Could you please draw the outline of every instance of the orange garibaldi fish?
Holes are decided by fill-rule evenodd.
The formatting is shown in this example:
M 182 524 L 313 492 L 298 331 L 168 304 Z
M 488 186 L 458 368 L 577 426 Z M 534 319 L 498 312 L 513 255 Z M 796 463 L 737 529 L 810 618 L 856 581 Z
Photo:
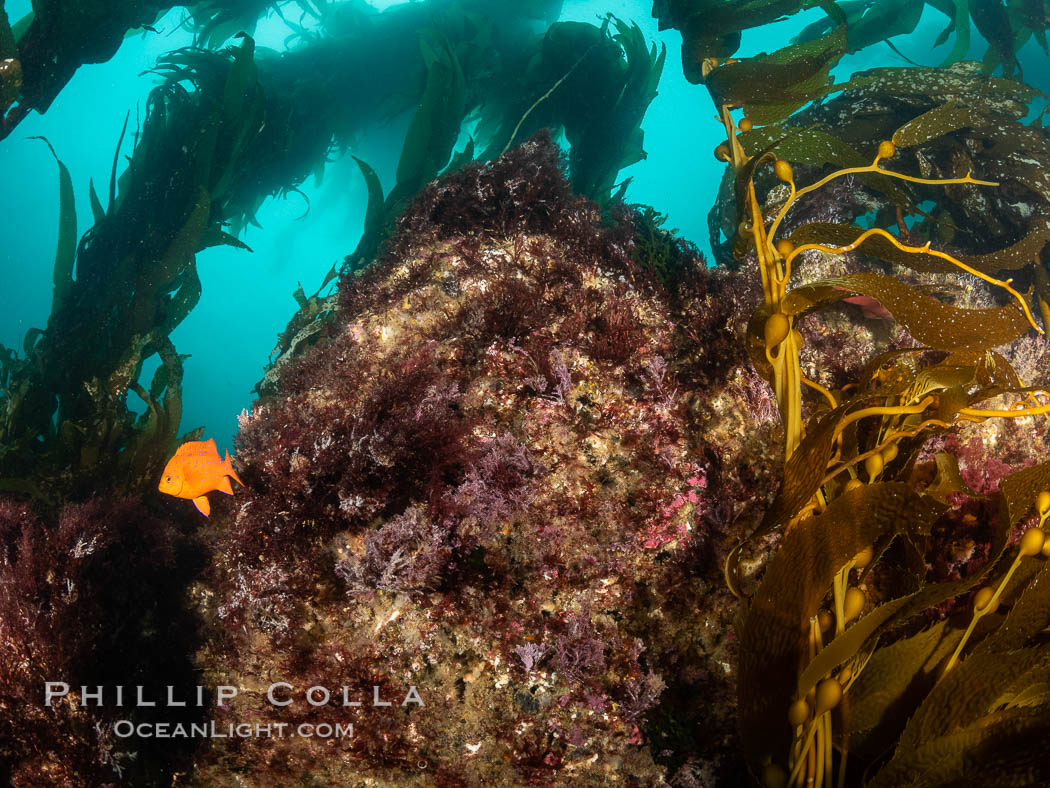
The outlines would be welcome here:
M 244 486 L 233 467 L 227 450 L 225 460 L 220 458 L 214 439 L 206 441 L 189 441 L 182 444 L 166 466 L 158 488 L 162 492 L 179 498 L 192 499 L 195 506 L 205 517 L 210 515 L 210 505 L 206 493 L 217 490 L 232 495 L 233 491 L 228 476 Z

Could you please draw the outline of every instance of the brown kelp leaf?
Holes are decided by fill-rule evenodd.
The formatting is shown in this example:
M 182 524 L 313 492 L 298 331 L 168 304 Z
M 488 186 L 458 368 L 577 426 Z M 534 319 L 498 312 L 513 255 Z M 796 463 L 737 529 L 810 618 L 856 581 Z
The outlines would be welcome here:
M 130 119 L 130 111 L 126 114 L 114 153 L 111 169 L 111 175 L 109 183 L 109 191 L 108 206 L 105 213 L 111 213 L 116 205 L 118 180 L 117 177 L 117 171 L 120 153 L 127 129 L 128 123 Z M 128 162 L 128 166 L 125 175 L 131 172 L 133 159 Z
M 979 62 L 963 61 L 946 68 L 908 67 L 883 67 L 854 74 L 853 80 L 863 77 L 868 81 L 856 90 L 856 97 L 891 97 L 898 101 L 909 96 L 927 98 L 934 95 L 944 101 L 955 101 L 962 105 L 978 105 L 986 112 L 1006 116 L 1018 121 L 1026 114 L 1028 104 L 1042 93 L 1022 82 L 1000 78 L 987 78 Z
M 230 121 L 238 117 L 244 109 L 248 91 L 256 87 L 257 69 L 254 61 L 255 41 L 249 36 L 245 35 L 239 48 L 235 50 L 228 77 L 224 88 L 223 109 L 226 120 Z
M 1038 261 L 1043 248 L 1050 240 L 1050 227 L 1043 226 L 1035 228 L 1024 238 L 1008 247 L 982 255 L 961 255 L 956 259 L 983 273 L 992 275 L 1002 270 L 1018 270 Z
M 969 394 L 967 389 L 960 387 L 953 387 L 940 392 L 932 416 L 939 421 L 951 424 L 961 409 L 973 404 L 973 397 Z
M 969 8 L 968 0 L 951 0 L 950 21 L 935 40 L 934 47 L 939 46 L 946 42 L 951 33 L 955 32 L 955 40 L 952 50 L 941 65 L 943 67 L 949 66 L 964 58 L 969 49 L 970 37 Z M 947 9 L 941 9 L 948 13 Z
M 23 77 L 21 64 L 19 60 L 14 58 L 0 58 L 0 116 L 17 100 L 20 95 Z
M 1008 652 L 1020 649 L 1027 645 L 1030 640 L 1050 626 L 1050 565 L 1042 557 L 1023 559 L 1036 566 L 1035 572 L 1024 588 L 1020 596 L 1010 609 L 1003 623 L 980 642 L 973 650 L 974 655 L 987 653 L 991 654 Z
M 1017 471 L 1006 477 L 1000 484 L 1000 493 L 1003 499 L 1004 507 L 1010 527 L 1014 526 L 1025 517 L 1034 511 L 1034 504 L 1039 493 L 1044 490 L 1050 490 L 1050 461 Z
M 1008 652 L 994 652 L 974 653 L 957 663 L 954 668 L 941 678 L 909 721 L 901 736 L 898 751 L 906 751 L 970 725 L 994 710 L 1005 693 L 1016 691 L 1018 679 L 1034 667 L 1050 668 L 1050 644 Z
M 867 662 L 848 694 L 850 714 L 850 751 L 859 751 L 865 749 L 876 754 L 891 743 L 895 742 L 908 719 L 937 678 L 935 671 L 953 652 L 962 635 L 962 630 L 951 626 L 947 620 L 942 620 L 915 635 L 878 648 Z
M 841 3 L 849 33 L 849 52 L 856 52 L 888 39 L 913 32 L 922 14 L 925 4 L 907 0 L 883 0 L 877 3 Z M 801 40 L 808 40 L 835 22 L 829 18 L 808 26 L 797 36 Z M 829 5 L 823 4 L 826 11 Z
M 211 208 L 211 200 L 206 189 L 198 188 L 198 197 L 181 227 L 173 234 L 164 253 L 150 268 L 140 271 L 137 278 L 132 307 L 131 323 L 139 333 L 146 334 L 154 328 L 158 293 L 177 280 L 194 260 L 194 256 L 201 248 L 200 243 L 208 224 Z M 188 299 L 193 291 L 192 285 L 187 289 L 184 284 L 180 290 Z M 196 297 L 191 302 L 196 304 Z
M 21 89 L 23 76 L 21 63 L 18 58 L 18 48 L 2 3 L 0 3 L 0 125 L 2 125 L 3 117 L 7 109 L 18 99 Z
M 776 757 L 786 752 L 791 734 L 784 715 L 794 698 L 792 685 L 805 659 L 810 618 L 815 615 L 837 572 L 858 553 L 884 535 L 908 531 L 939 516 L 943 507 L 914 493 L 905 483 L 872 483 L 850 491 L 833 500 L 821 515 L 803 520 L 786 533 L 749 605 L 740 630 L 739 704 L 741 724 L 749 757 L 754 762 L 773 752 Z
M 962 786 L 999 787 L 1013 786 L 1024 787 L 1050 784 L 1050 761 L 1045 756 L 1045 742 L 1050 734 L 1050 718 L 1047 707 L 1015 708 L 989 714 L 978 721 L 949 735 L 932 740 L 914 749 L 899 748 L 893 759 L 867 784 L 867 788 L 958 788 Z
M 915 376 L 918 366 L 918 358 L 908 358 L 925 352 L 928 348 L 901 348 L 885 351 L 875 356 L 868 361 L 857 378 L 858 388 L 864 391 L 878 374 L 880 387 L 886 384 L 888 375 L 892 374 L 894 378 L 908 381 L 896 383 L 901 387 L 895 391 L 902 391 Z M 882 369 L 891 361 L 895 363 L 887 370 Z
M 59 310 L 73 286 L 72 276 L 77 246 L 77 222 L 72 181 L 68 168 L 58 157 L 50 142 L 46 138 L 37 136 L 29 139 L 41 139 L 48 147 L 59 166 L 59 227 L 55 262 L 53 270 L 53 294 L 52 313 Z
M 981 139 L 983 147 L 982 157 L 988 157 L 1006 160 L 1017 158 L 1021 154 L 1031 154 L 1029 158 L 1034 161 L 1045 161 L 1050 154 L 1050 140 L 1038 129 L 1014 123 L 1005 123 L 997 118 L 989 118 L 987 124 L 973 129 L 972 133 L 974 137 Z
M 973 24 L 990 45 L 986 60 L 994 53 L 994 62 L 1001 64 L 1005 76 L 1011 76 L 1015 69 L 1020 70 L 1014 46 L 1015 36 L 1006 7 L 1001 0 L 970 0 L 970 13 Z M 991 73 L 995 70 L 994 66 L 987 71 Z
M 795 314 L 835 300 L 833 290 L 841 288 L 843 297 L 852 294 L 869 296 L 880 302 L 917 341 L 934 349 L 982 349 L 1009 343 L 1026 333 L 1029 326 L 1022 311 L 1013 306 L 984 309 L 965 309 L 945 304 L 892 277 L 869 273 L 858 273 L 819 281 L 792 290 L 783 301 L 784 312 Z
M 774 161 L 776 157 L 770 150 L 776 145 L 773 143 L 765 150 L 753 156 L 736 172 L 734 177 L 737 212 L 743 222 L 750 223 L 751 216 L 747 209 L 747 200 L 749 195 L 751 181 L 756 168 L 763 163 Z
M 819 167 L 830 164 L 841 168 L 866 166 L 871 162 L 846 143 L 831 135 L 814 128 L 787 129 L 779 125 L 769 125 L 739 134 L 737 138 L 748 155 L 752 155 L 761 150 L 775 149 L 778 156 L 788 161 L 808 164 Z
M 1003 185 L 1010 181 L 1017 181 L 1038 194 L 1043 200 L 1050 201 L 1050 172 L 1038 165 L 1029 165 L 1013 160 L 1008 161 L 986 158 L 982 163 L 981 174 L 982 179 L 994 181 Z
M 18 53 L 16 38 L 11 28 L 8 17 L 3 7 L 0 3 L 0 61 L 10 58 L 15 58 Z
M 897 397 L 905 392 L 914 384 L 917 373 L 915 368 L 910 359 L 901 359 L 892 364 L 888 368 L 881 371 L 873 393 L 878 397 Z
M 1050 276 L 1044 266 L 1034 266 L 1033 300 L 1037 303 L 1044 330 L 1050 332 Z
M 869 165 L 872 161 L 843 141 L 816 128 L 788 129 L 777 123 L 739 134 L 738 139 L 747 154 L 754 155 L 757 150 L 775 150 L 778 157 L 794 163 L 804 163 L 819 167 L 830 165 L 840 168 L 861 167 Z M 911 209 L 912 201 L 909 195 L 887 176 L 866 173 L 858 176 L 865 185 L 883 193 L 894 203 Z M 759 121 L 755 118 L 750 118 L 754 123 Z
M 748 322 L 747 329 L 747 349 L 749 356 L 756 371 L 762 378 L 768 381 L 772 381 L 773 371 L 765 353 L 764 326 L 771 313 L 770 307 L 763 301 L 756 308 Z
M 975 380 L 976 372 L 974 366 L 952 365 L 943 362 L 923 369 L 917 373 L 909 391 L 912 401 L 919 401 L 929 393 L 969 387 Z
M 1050 703 L 1050 674 L 1044 661 L 1014 678 L 1010 684 L 993 702 L 996 708 L 1042 707 L 1045 709 Z
M 739 564 L 742 550 L 749 544 L 778 528 L 797 514 L 815 494 L 826 473 L 826 468 L 832 452 L 836 426 L 848 410 L 857 406 L 860 401 L 856 398 L 850 402 L 811 419 L 802 442 L 786 463 L 783 481 L 777 496 L 759 524 L 747 537 L 734 546 L 727 557 L 724 569 L 726 581 L 733 593 L 742 597 L 740 589 Z M 770 365 L 763 359 L 767 372 Z
M 420 35 L 420 47 L 427 70 L 425 89 L 407 130 L 398 164 L 396 178 L 399 186 L 409 186 L 414 190 L 433 178 L 448 164 L 458 137 L 466 105 L 466 82 L 455 48 L 439 30 L 423 30 Z M 548 30 L 547 42 L 558 31 L 557 25 Z
M 159 328 L 160 332 L 167 337 L 189 314 L 199 301 L 202 291 L 201 283 L 196 270 L 195 257 L 191 257 L 178 278 L 178 289 L 170 298 L 164 312 L 164 319 Z
M 1030 29 L 1042 49 L 1047 53 L 1048 47 L 1045 31 L 1048 22 L 1042 0 L 1020 0 L 1020 20 L 1024 27 Z
M 692 30 L 683 30 L 682 35 L 681 57 L 684 75 L 687 81 L 694 85 L 703 84 L 705 79 L 705 62 L 709 59 L 721 60 L 727 58 L 737 51 L 741 42 L 741 35 L 739 31 L 720 36 L 704 35 L 704 26 L 698 25 Z
M 212 225 L 206 228 L 200 239 L 200 246 L 201 250 L 216 246 L 220 246 L 224 245 L 251 252 L 251 247 L 233 235 L 226 232 L 216 225 Z
M 824 280 L 818 280 L 802 286 L 797 287 L 788 292 L 781 302 L 781 310 L 786 314 L 797 318 L 838 302 L 850 296 L 849 292 Z
M 1050 238 L 1050 227 L 1037 227 L 1027 236 L 1013 245 L 997 251 L 979 255 L 957 255 L 958 260 L 976 270 L 992 276 L 1003 270 L 1016 270 L 1032 264 Z M 924 273 L 942 273 L 957 272 L 961 269 L 943 258 L 923 252 L 908 252 L 900 249 L 882 235 L 872 235 L 858 247 L 863 253 Z M 808 242 L 841 247 L 852 244 L 864 231 L 853 225 L 814 222 L 802 226 L 793 233 L 790 239 L 797 247 Z
M 93 184 L 93 179 L 89 179 L 89 198 L 94 222 L 97 224 L 101 222 L 105 219 L 105 210 L 101 203 Z
M 1007 390 L 1022 389 L 1023 385 L 1009 361 L 1000 354 L 993 350 L 987 350 L 982 352 L 966 351 L 953 353 L 946 359 L 945 363 L 969 364 L 974 366 L 976 371 L 976 382 L 982 389 L 995 388 Z
M 777 496 L 766 513 L 754 536 L 765 534 L 785 523 L 802 509 L 818 490 L 821 481 L 827 473 L 827 464 L 831 456 L 836 427 L 848 411 L 857 409 L 858 402 L 851 401 L 819 416 L 815 421 L 811 420 L 801 443 L 785 464 L 783 481 Z
M 208 225 L 212 204 L 208 192 L 203 188 L 199 188 L 197 198 L 189 212 L 184 223 L 172 237 L 166 250 L 152 273 L 155 287 L 163 286 L 171 282 L 194 255 L 201 250 L 201 240 Z
M 813 688 L 819 680 L 833 671 L 863 649 L 871 639 L 894 625 L 945 601 L 966 593 L 979 584 L 987 573 L 999 560 L 1005 549 L 1010 531 L 1006 518 L 1000 517 L 993 523 L 993 532 L 987 561 L 977 570 L 958 580 L 928 585 L 916 592 L 884 603 L 864 615 L 821 650 L 805 669 L 799 679 L 798 692 L 803 695 Z M 939 505 L 930 500 L 930 505 Z
M 949 263 L 934 256 L 923 253 L 911 253 L 901 250 L 880 234 L 869 237 L 858 247 L 863 253 L 922 272 L 943 272 L 949 270 L 957 270 Z M 792 234 L 790 240 L 796 246 L 807 244 L 821 244 L 836 247 L 845 247 L 855 242 L 864 230 L 854 225 L 818 222 L 804 224 Z
M 947 504 L 949 495 L 953 493 L 963 493 L 973 497 L 979 497 L 963 481 L 955 455 L 944 452 L 935 453 L 936 475 L 934 480 L 923 492 L 932 498 L 943 503 Z
M 367 190 L 368 200 L 364 220 L 364 233 L 377 230 L 383 213 L 384 194 L 380 179 L 372 167 L 360 158 L 353 156 L 365 180 Z
M 942 105 L 926 112 L 903 125 L 893 134 L 892 141 L 897 147 L 909 147 L 919 145 L 956 130 L 983 124 L 988 121 L 988 117 L 975 108 L 960 105 L 952 100 Z
M 139 419 L 125 449 L 119 456 L 119 472 L 144 484 L 157 477 L 170 455 L 170 451 L 175 440 L 181 416 L 181 383 L 183 375 L 182 359 L 167 336 L 161 336 L 156 339 L 157 351 L 162 363 L 155 374 L 149 393 L 139 387 L 139 393 L 147 403 L 148 409 Z
M 743 105 L 744 115 L 754 123 L 762 125 L 779 122 L 789 117 L 797 110 L 809 102 L 820 98 L 832 90 L 832 85 L 828 84 L 821 88 L 815 88 L 807 93 L 790 93 L 788 100 L 774 101 L 769 100 L 748 102 Z
M 787 47 L 764 57 L 757 57 L 723 65 L 715 69 L 707 78 L 706 84 L 717 108 L 724 105 L 743 106 L 747 116 L 759 125 L 781 120 L 806 103 L 829 92 L 830 67 L 846 52 L 845 28 L 840 28 L 820 39 Z
M 672 27 L 681 31 L 683 72 L 688 80 L 694 84 L 702 83 L 701 64 L 705 58 L 724 58 L 733 54 L 740 45 L 742 30 L 763 25 L 783 15 L 796 13 L 802 6 L 802 0 L 726 0 L 718 2 L 707 0 L 653 0 L 652 16 L 657 18 L 660 31 Z
M 775 150 L 778 157 L 794 163 L 803 163 L 818 167 L 830 165 L 840 168 L 864 167 L 870 164 L 875 152 L 869 158 L 841 140 L 816 128 L 790 129 L 777 123 L 739 134 L 738 139 L 747 154 L 754 156 L 757 150 Z M 893 179 L 883 175 L 866 173 L 856 176 L 868 187 L 883 193 L 895 204 L 911 209 L 914 203 L 908 193 L 899 187 Z M 756 123 L 763 122 L 759 118 L 748 115 L 749 119 Z M 836 85 L 835 89 L 842 89 L 847 85 Z

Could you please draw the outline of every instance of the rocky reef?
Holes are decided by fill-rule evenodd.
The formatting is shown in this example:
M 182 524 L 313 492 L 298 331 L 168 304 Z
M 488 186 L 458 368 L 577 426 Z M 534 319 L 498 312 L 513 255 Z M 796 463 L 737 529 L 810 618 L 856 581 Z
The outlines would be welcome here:
M 737 603 L 722 575 L 730 550 L 776 508 L 785 448 L 777 401 L 748 354 L 749 322 L 763 295 L 754 254 L 732 269 L 708 269 L 693 247 L 663 229 L 651 208 L 598 205 L 572 193 L 563 154 L 544 132 L 489 163 L 473 163 L 426 186 L 407 209 L 375 262 L 362 270 L 347 265 L 331 310 L 307 347 L 275 369 L 263 398 L 241 416 L 236 467 L 246 486 L 233 497 L 216 496 L 207 522 L 178 500 L 95 498 L 50 509 L 8 497 L 0 501 L 0 775 L 13 785 L 431 785 L 604 784 L 700 786 L 747 783 L 746 742 L 737 730 L 740 697 L 753 709 L 764 643 L 750 632 L 754 652 L 741 654 Z M 943 627 L 999 553 L 995 494 L 1003 478 L 1050 455 L 1047 433 L 1029 418 L 962 422 L 911 451 L 910 481 L 944 506 L 929 531 L 886 552 L 860 585 L 873 603 L 890 599 L 922 572 L 933 585 L 960 582 L 961 596 L 920 610 L 919 624 Z M 798 318 L 801 369 L 821 387 L 844 392 L 879 352 L 912 349 L 916 340 L 864 298 Z M 123 709 L 82 703 L 79 685 L 142 685 L 149 697 L 162 697 L 166 684 L 206 687 L 206 707 Z M 801 537 L 770 530 L 737 563 L 737 580 L 749 589 L 775 578 Z M 112 735 L 114 720 L 243 726 L 271 733 L 169 741 Z M 914 275 L 886 264 L 811 252 L 800 267 L 799 289 L 844 270 Z M 1025 337 L 998 351 L 1022 379 L 1038 385 L 1048 366 L 1046 341 Z M 913 282 L 969 308 L 992 305 L 952 273 Z M 38 703 L 45 681 L 67 681 L 74 689 L 48 708 Z M 300 726 L 353 726 L 351 736 L 292 736 Z M 781 616 L 759 593 L 751 616 Z M 805 401 L 805 418 L 821 417 L 820 405 Z M 235 697 L 216 702 L 221 687 L 236 687 Z M 914 625 L 891 636 L 906 645 Z M 752 684 L 738 687 L 741 663 Z M 869 700 L 879 684 L 855 690 Z
M 488 165 L 477 164 L 428 186 L 405 215 L 380 261 L 340 283 L 340 308 L 323 341 L 283 371 L 277 393 L 244 414 L 237 448 L 248 490 L 225 503 L 207 537 L 215 557 L 197 592 L 211 634 L 198 659 L 210 681 L 254 688 L 229 713 L 243 722 L 353 721 L 353 740 L 252 739 L 232 745 L 214 740 L 198 766 L 213 783 L 233 774 L 336 783 L 349 773 L 385 784 L 595 784 L 610 779 L 654 785 L 670 770 L 697 776 L 734 769 L 732 600 L 719 575 L 735 517 L 766 501 L 777 449 L 774 411 L 741 395 L 719 405 L 712 388 L 750 394 L 741 347 L 724 326 L 743 321 L 747 288 L 706 270 L 684 245 L 673 246 L 683 273 L 670 289 L 640 258 L 633 215 L 625 209 L 604 223 L 595 204 L 571 194 L 558 148 L 543 134 Z M 261 693 L 277 677 L 301 691 L 315 685 L 331 688 L 335 705 L 271 707 Z M 350 713 L 334 698 L 344 685 L 367 702 Z M 749 439 L 761 450 L 740 454 L 739 443 Z M 414 686 L 422 702 L 399 705 Z M 379 696 L 397 701 L 386 708 L 368 702 Z
M 113 733 L 114 722 L 187 724 L 201 719 L 203 708 L 169 708 L 160 703 L 168 684 L 187 688 L 202 682 L 192 662 L 199 620 L 187 603 L 186 586 L 204 567 L 199 544 L 171 513 L 132 499 L 108 500 L 101 496 L 83 504 L 67 504 L 56 514 L 47 514 L 7 497 L 0 504 L 0 783 L 18 786 L 151 785 L 170 781 L 172 772 L 188 768 L 194 741 L 141 738 L 131 746 Z M 66 684 L 67 694 L 56 687 L 50 703 L 45 702 L 46 683 Z M 126 687 L 126 702 L 118 707 L 116 686 Z M 85 697 L 80 688 L 103 688 L 94 698 Z M 138 705 L 136 697 L 154 705 Z

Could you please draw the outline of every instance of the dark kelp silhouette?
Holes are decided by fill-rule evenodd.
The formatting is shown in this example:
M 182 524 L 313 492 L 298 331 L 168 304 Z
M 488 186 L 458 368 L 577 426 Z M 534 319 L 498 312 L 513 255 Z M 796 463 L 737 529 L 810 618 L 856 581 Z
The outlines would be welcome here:
M 354 272 L 373 260 L 397 219 L 422 186 L 443 171 L 454 171 L 476 157 L 473 137 L 458 153 L 453 151 L 465 118 L 479 112 L 478 138 L 489 141 L 479 158 L 487 161 L 539 128 L 562 128 L 570 145 L 570 175 L 576 190 L 602 203 L 622 197 L 626 183 L 614 192 L 618 172 L 643 158 L 641 121 L 655 94 L 665 56 L 662 50 L 647 47 L 639 29 L 610 17 L 600 26 L 578 23 L 556 23 L 542 36 L 510 40 L 494 49 L 494 42 L 507 40 L 488 31 L 478 18 L 461 30 L 463 20 L 454 15 L 441 27 L 426 27 L 417 34 L 424 67 L 423 88 L 405 138 L 394 185 L 386 195 L 377 175 L 366 162 L 356 159 L 369 191 L 362 240 L 341 266 L 344 272 Z M 279 369 L 321 335 L 335 303 L 320 296 L 323 287 L 310 299 L 297 295 L 301 308 L 281 336 L 264 380 L 256 387 L 260 393 L 270 392 Z M 405 20 L 416 8 L 396 6 L 389 12 L 371 17 L 366 31 L 398 51 Z M 302 57 L 321 47 L 334 48 L 342 59 L 360 51 L 360 25 L 349 25 L 350 38 L 316 39 Z M 293 64 L 297 56 L 294 50 L 283 57 Z M 346 34 L 346 23 L 330 26 Z M 521 62 L 533 64 L 521 76 Z M 361 103 L 371 103 L 365 93 Z
M 167 337 L 195 305 L 201 292 L 192 256 L 206 247 L 224 243 L 248 248 L 235 237 L 267 197 L 293 192 L 312 173 L 320 173 L 329 156 L 344 153 L 353 137 L 391 107 L 388 94 L 413 88 L 420 91 L 403 146 L 394 187 L 385 196 L 375 172 L 358 160 L 370 193 L 362 241 L 342 267 L 352 271 L 370 261 L 412 197 L 442 170 L 458 168 L 475 156 L 473 141 L 453 157 L 463 120 L 472 112 L 487 112 L 495 130 L 509 130 L 489 147 L 511 143 L 511 128 L 524 129 L 521 106 L 496 101 L 493 91 L 508 77 L 491 73 L 492 62 L 507 70 L 538 46 L 545 55 L 538 70 L 528 75 L 533 93 L 548 92 L 535 119 L 564 127 L 572 147 L 571 172 L 582 192 L 607 201 L 619 170 L 642 157 L 640 123 L 659 79 L 663 56 L 647 48 L 638 29 L 610 19 L 601 26 L 553 26 L 544 37 L 506 38 L 494 62 L 490 21 L 453 3 L 428 15 L 417 6 L 397 7 L 353 24 L 333 13 L 321 34 L 302 34 L 300 45 L 284 53 L 256 52 L 251 38 L 220 53 L 192 46 L 167 54 L 155 69 L 164 79 L 151 93 L 127 170 L 117 178 L 117 159 L 106 205 L 91 191 L 95 223 L 74 250 L 76 232 L 67 174 L 62 167 L 63 205 L 53 313 L 45 330 L 28 333 L 21 358 L 7 350 L 4 369 L 7 412 L 2 437 L 9 445 L 0 463 L 0 484 L 47 497 L 86 493 L 103 478 L 119 478 L 129 489 L 148 489 L 175 437 L 180 415 L 181 359 Z M 300 308 L 279 340 L 272 367 L 277 368 L 318 338 L 332 302 L 320 295 L 331 274 L 312 299 L 297 293 Z M 364 75 L 377 73 L 371 58 L 409 59 L 378 72 L 391 75 L 380 90 Z M 144 362 L 156 353 L 163 363 L 150 384 L 138 382 Z M 583 52 L 578 81 L 560 80 L 569 60 Z M 129 391 L 145 400 L 148 411 L 138 419 L 126 404 Z M 603 107 L 600 114 L 579 111 L 586 97 Z M 391 45 L 391 51 L 376 52 L 373 35 Z
M 32 11 L 12 25 L 0 8 L 0 64 L 8 57 L 18 66 L 18 80 L 0 73 L 1 96 L 0 115 L 7 114 L 0 125 L 0 138 L 6 137 L 31 110 L 45 112 L 82 64 L 106 62 L 115 54 L 126 37 L 136 30 L 150 31 L 158 18 L 173 8 L 185 7 L 199 42 L 212 46 L 220 45 L 239 32 L 253 33 L 257 20 L 272 10 L 278 12 L 282 3 L 271 0 L 204 0 L 195 4 L 173 0 L 110 0 L 70 3 L 48 0 L 34 3 Z M 306 0 L 298 4 L 304 13 L 320 13 Z
M 891 37 L 913 32 L 927 6 L 945 15 L 949 20 L 936 42 L 939 46 L 955 35 L 952 50 L 942 65 L 950 65 L 964 58 L 969 48 L 971 22 L 990 44 L 983 59 L 988 74 L 1000 67 L 1005 77 L 1020 70 L 1016 54 L 1022 45 L 1033 37 L 1046 52 L 1046 30 L 1050 25 L 1041 0 L 1002 4 L 1002 0 L 880 0 L 876 2 L 853 0 L 837 3 L 796 0 L 654 0 L 653 15 L 659 20 L 660 29 L 675 28 L 682 34 L 682 65 L 685 76 L 696 85 L 702 82 L 710 60 L 721 61 L 731 57 L 740 46 L 741 31 L 763 26 L 818 4 L 828 12 L 830 18 L 806 26 L 795 42 L 807 42 L 820 37 L 840 24 L 848 24 L 850 32 L 849 52 L 854 52 L 884 41 L 892 47 Z
M 5 451 L 0 461 L 0 484 L 53 500 L 65 496 L 78 497 L 112 483 L 125 492 L 150 490 L 177 433 L 181 408 L 182 360 L 167 337 L 196 304 L 201 292 L 193 255 L 206 247 L 224 243 L 245 246 L 220 229 L 244 155 L 262 124 L 263 99 L 255 74 L 252 39 L 247 40 L 218 58 L 223 68 L 193 73 L 195 90 L 188 91 L 177 78 L 167 80 L 151 92 L 142 129 L 123 175 L 116 179 L 117 160 L 105 205 L 91 189 L 95 222 L 73 250 L 76 228 L 68 173 L 62 165 L 62 205 L 53 307 L 46 329 L 28 332 L 21 359 L 8 350 L 3 363 L 5 413 L 0 436 Z M 162 362 L 148 388 L 138 382 L 145 361 L 156 353 Z M 148 407 L 139 417 L 128 406 L 129 391 L 138 395 Z
M 462 18 L 480 15 L 503 20 L 503 43 L 512 43 L 524 29 L 519 24 L 533 20 L 553 21 L 558 15 L 562 0 L 524 0 L 509 7 L 491 0 L 432 0 L 426 3 L 405 3 L 379 14 L 362 0 L 334 3 L 323 0 L 207 0 L 191 3 L 172 0 L 87 0 L 73 4 L 51 0 L 34 4 L 34 10 L 12 24 L 0 8 L 0 138 L 6 137 L 32 109 L 44 113 L 81 64 L 106 62 L 118 49 L 125 38 L 137 31 L 153 33 L 156 20 L 175 7 L 186 9 L 186 24 L 194 30 L 196 44 L 209 49 L 217 48 L 238 33 L 252 34 L 259 19 L 271 13 L 281 16 L 292 29 L 301 29 L 305 17 L 320 21 L 328 29 L 353 27 L 359 43 L 366 43 L 366 49 L 375 51 L 376 36 L 394 32 L 387 23 L 396 20 L 396 26 L 412 32 L 427 25 L 436 14 Z M 282 9 L 295 9 L 299 15 L 287 14 Z

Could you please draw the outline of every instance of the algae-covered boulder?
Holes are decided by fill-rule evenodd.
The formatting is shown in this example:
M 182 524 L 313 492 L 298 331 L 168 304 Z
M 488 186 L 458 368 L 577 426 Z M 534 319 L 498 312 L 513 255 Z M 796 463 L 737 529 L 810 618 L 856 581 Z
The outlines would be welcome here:
M 340 283 L 340 308 L 323 341 L 282 372 L 277 393 L 244 414 L 238 441 L 245 492 L 217 503 L 209 536 L 215 560 L 198 592 L 211 633 L 199 658 L 209 683 L 242 688 L 225 713 L 234 723 L 353 724 L 353 736 L 213 739 L 198 757 L 197 777 L 213 783 L 297 780 L 327 785 L 594 784 L 610 778 L 641 785 L 734 764 L 731 603 L 718 569 L 735 516 L 765 501 L 778 447 L 771 410 L 748 402 L 738 374 L 746 359 L 725 325 L 745 319 L 744 289 L 731 290 L 693 258 L 672 290 L 634 260 L 635 226 L 629 211 L 603 222 L 596 206 L 571 194 L 556 145 L 542 135 L 488 165 L 477 164 L 427 187 L 403 218 L 380 260 Z M 764 447 L 739 466 L 726 452 L 750 440 Z M 716 385 L 729 392 L 724 415 L 704 388 Z M 276 699 L 293 703 L 275 706 L 265 693 L 277 681 Z

